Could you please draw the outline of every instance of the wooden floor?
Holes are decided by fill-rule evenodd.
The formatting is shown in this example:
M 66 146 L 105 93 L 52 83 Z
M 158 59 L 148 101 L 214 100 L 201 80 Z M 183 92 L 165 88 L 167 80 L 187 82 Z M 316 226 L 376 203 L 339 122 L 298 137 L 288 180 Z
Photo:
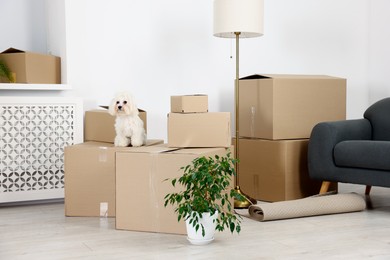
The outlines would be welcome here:
M 257 222 L 247 218 L 243 219 L 241 235 L 232 235 L 228 233 L 218 233 L 213 243 L 205 246 L 194 246 L 189 244 L 185 236 L 157 234 L 140 232 L 120 231 L 114 229 L 115 219 L 111 218 L 68 218 L 64 216 L 64 205 L 60 203 L 37 205 L 0 207 L 0 260 L 30 259 L 180 259 L 327 259 L 390 259 L 390 189 L 373 187 L 369 201 L 370 208 L 362 212 L 313 217 L 267 222 Z M 349 192 L 364 193 L 364 186 L 340 184 L 340 193 Z

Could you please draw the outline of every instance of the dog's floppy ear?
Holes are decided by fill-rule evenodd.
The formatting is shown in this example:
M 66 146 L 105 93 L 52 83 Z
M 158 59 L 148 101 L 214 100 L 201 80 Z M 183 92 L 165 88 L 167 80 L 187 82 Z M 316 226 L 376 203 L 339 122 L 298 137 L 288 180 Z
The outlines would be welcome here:
M 139 114 L 138 109 L 136 103 L 135 103 L 132 95 L 128 94 L 126 94 L 127 104 L 127 108 L 129 109 L 125 109 L 126 113 L 129 115 L 135 116 Z
M 113 116 L 117 115 L 116 114 L 116 108 L 115 110 L 116 103 L 116 99 L 112 99 L 108 109 L 109 114 Z

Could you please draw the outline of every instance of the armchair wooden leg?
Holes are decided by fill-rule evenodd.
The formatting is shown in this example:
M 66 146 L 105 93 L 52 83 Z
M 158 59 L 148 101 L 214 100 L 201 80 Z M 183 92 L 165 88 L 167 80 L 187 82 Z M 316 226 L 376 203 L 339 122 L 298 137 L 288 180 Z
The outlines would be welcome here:
M 323 181 L 322 184 L 322 186 L 321 186 L 319 194 L 323 194 L 327 192 L 328 192 L 329 187 L 331 183 L 332 182 L 327 181 Z
M 371 190 L 372 186 L 368 185 L 366 185 L 365 191 L 365 195 L 369 195 Z

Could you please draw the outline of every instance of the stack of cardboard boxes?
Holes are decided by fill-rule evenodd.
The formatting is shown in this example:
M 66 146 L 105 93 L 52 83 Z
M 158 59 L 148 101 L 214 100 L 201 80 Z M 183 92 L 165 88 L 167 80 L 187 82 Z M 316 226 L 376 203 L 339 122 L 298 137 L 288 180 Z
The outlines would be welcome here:
M 189 95 L 187 96 L 171 96 L 171 113 L 168 114 L 168 146 L 173 147 L 230 147 L 231 139 L 231 135 L 230 112 L 208 112 L 208 97 L 205 95 Z
M 115 127 L 114 129 L 115 118 L 109 114 L 107 110 L 99 109 L 85 112 L 84 138 L 85 142 L 83 143 L 65 147 L 65 155 L 64 159 L 65 163 L 65 214 L 68 216 L 106 216 L 111 217 L 115 216 L 115 199 L 116 195 L 115 190 L 115 174 L 116 152 L 137 150 L 137 148 L 129 147 L 114 147 L 113 142 L 115 135 Z M 148 140 L 146 145 L 149 146 L 158 144 L 164 142 L 161 140 Z M 140 116 L 143 121 L 146 129 L 146 111 L 140 111 Z
M 225 155 L 230 145 L 231 132 L 230 123 L 230 113 L 216 113 L 208 112 L 208 97 L 204 95 L 190 95 L 186 96 L 171 96 L 171 111 L 168 115 L 168 144 L 153 146 L 154 150 L 147 149 L 143 152 L 132 153 L 124 152 L 117 153 L 116 184 L 117 203 L 116 212 L 116 229 L 182 234 L 186 234 L 184 221 L 179 222 L 172 206 L 164 207 L 164 198 L 166 194 L 179 190 L 179 187 L 173 188 L 170 181 L 163 180 L 179 177 L 182 173 L 180 168 L 189 164 L 194 159 L 201 156 Z
M 208 101 L 206 95 L 193 95 L 172 97 L 171 113 L 168 114 L 168 144 L 162 144 L 162 140 L 148 140 L 147 146 L 137 147 L 114 147 L 112 143 L 116 134 L 113 128 L 115 118 L 109 115 L 106 111 L 98 110 L 86 112 L 85 123 L 85 133 L 86 143 L 67 147 L 65 151 L 65 207 L 67 216 L 101 216 L 105 214 L 116 218 L 116 229 L 181 234 L 186 234 L 184 221 L 178 222 L 172 206 L 164 207 L 164 198 L 167 193 L 178 191 L 179 187 L 173 188 L 170 181 L 164 181 L 182 175 L 180 167 L 187 165 L 196 157 L 203 156 L 225 155 L 230 145 L 231 134 L 230 123 L 230 113 L 208 113 Z
M 239 154 L 240 162 L 239 183 L 242 190 L 251 197 L 263 201 L 278 201 L 296 199 L 319 193 L 321 183 L 310 179 L 307 166 L 307 157 L 308 143 L 313 126 L 322 121 L 331 121 L 342 120 L 346 118 L 346 79 L 327 76 L 283 75 L 255 75 L 240 79 L 239 122 L 240 135 L 239 144 Z

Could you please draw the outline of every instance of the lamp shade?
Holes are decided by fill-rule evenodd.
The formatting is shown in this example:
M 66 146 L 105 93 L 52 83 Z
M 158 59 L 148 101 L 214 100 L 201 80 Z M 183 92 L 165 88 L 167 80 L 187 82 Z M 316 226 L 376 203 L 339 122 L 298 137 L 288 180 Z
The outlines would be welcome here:
M 245 38 L 263 36 L 263 6 L 264 8 L 263 0 L 214 0 L 214 36 L 226 38 L 236 38 L 235 32 L 240 32 L 240 37 Z

